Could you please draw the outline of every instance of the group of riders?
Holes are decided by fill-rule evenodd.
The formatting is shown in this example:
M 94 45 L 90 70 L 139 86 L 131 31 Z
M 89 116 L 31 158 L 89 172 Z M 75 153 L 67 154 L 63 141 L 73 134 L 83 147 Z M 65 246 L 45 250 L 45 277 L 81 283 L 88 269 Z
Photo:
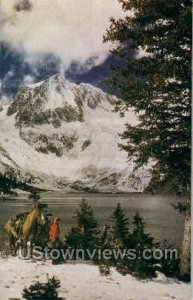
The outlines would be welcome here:
M 5 226 L 5 229 L 9 239 L 9 248 L 12 253 L 16 253 L 19 247 L 22 247 L 25 251 L 30 244 L 31 251 L 33 246 L 33 245 L 40 246 L 44 248 L 47 246 L 51 248 L 55 248 L 61 249 L 65 246 L 60 237 L 61 233 L 60 228 L 60 219 L 57 215 L 51 222 L 47 213 L 43 210 L 43 206 L 38 201 L 34 206 L 31 212 L 25 213 L 21 213 L 9 219 Z M 103 229 L 102 235 L 100 239 L 100 243 L 103 247 L 108 244 L 111 245 L 113 242 L 113 247 L 118 248 L 121 246 L 118 239 L 115 244 L 109 225 L 105 225 Z
M 8 221 L 5 226 L 5 229 L 9 239 L 9 249 L 16 251 L 19 245 L 24 245 L 30 242 L 31 245 L 38 244 L 38 240 L 40 241 L 44 241 L 51 247 L 58 247 L 63 243 L 60 239 L 61 230 L 60 232 L 60 221 L 61 221 L 59 217 L 55 217 L 51 223 L 49 219 L 46 214 L 43 213 L 41 205 L 39 203 L 34 205 L 32 211 L 28 213 L 21 213 L 11 218 Z

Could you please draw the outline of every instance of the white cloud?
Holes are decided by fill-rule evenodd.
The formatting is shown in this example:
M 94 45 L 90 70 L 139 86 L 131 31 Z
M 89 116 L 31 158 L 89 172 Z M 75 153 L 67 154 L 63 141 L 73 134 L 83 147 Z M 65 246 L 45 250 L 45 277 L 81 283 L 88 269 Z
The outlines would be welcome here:
M 34 77 L 33 77 L 30 75 L 25 75 L 23 79 L 23 81 L 22 85 L 26 85 L 24 86 L 29 85 L 33 83 L 34 83 L 35 80 Z
M 4 23 L 1 27 L 0 40 L 7 42 L 19 50 L 24 52 L 26 60 L 32 64 L 40 60 L 46 53 L 53 53 L 61 59 L 63 68 L 66 70 L 72 61 L 77 61 L 82 65 L 91 57 L 97 57 L 94 64 L 100 64 L 105 60 L 108 54 L 108 45 L 102 43 L 102 37 L 109 25 L 109 20 L 110 16 L 119 17 L 123 15 L 120 3 L 116 0 L 31 0 L 32 8 L 30 11 L 15 11 L 14 6 L 19 0 L 1 0 L 1 12 L 3 17 Z

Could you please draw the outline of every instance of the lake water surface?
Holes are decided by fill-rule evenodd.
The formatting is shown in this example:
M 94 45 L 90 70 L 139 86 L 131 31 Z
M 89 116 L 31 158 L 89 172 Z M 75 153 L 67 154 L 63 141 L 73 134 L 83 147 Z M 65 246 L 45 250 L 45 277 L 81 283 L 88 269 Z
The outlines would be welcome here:
M 180 247 L 182 239 L 184 218 L 178 211 L 174 210 L 171 204 L 177 201 L 174 197 L 167 195 L 129 194 L 103 194 L 79 193 L 67 194 L 45 193 L 41 195 L 41 202 L 48 204 L 48 210 L 53 213 L 54 216 L 59 216 L 61 219 L 61 228 L 63 238 L 75 221 L 73 216 L 82 198 L 86 198 L 92 207 L 96 218 L 100 226 L 104 225 L 106 223 L 110 223 L 112 213 L 118 203 L 120 203 L 124 211 L 130 222 L 137 211 L 140 213 L 147 225 L 147 232 L 151 233 L 156 239 L 162 241 L 165 239 L 175 247 Z M 6 237 L 3 228 L 5 223 L 8 218 L 20 212 L 26 211 L 30 211 L 33 204 L 24 196 L 18 198 L 15 200 L 10 200 L 0 201 L 0 242 L 6 241 Z

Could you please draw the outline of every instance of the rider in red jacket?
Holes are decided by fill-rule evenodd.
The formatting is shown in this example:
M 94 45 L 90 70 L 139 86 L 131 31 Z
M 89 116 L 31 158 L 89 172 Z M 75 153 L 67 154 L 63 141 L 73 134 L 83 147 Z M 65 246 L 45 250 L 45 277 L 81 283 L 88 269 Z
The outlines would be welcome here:
M 55 243 L 61 241 L 59 240 L 60 232 L 60 226 L 59 228 L 60 219 L 61 218 L 57 217 L 53 220 L 55 221 L 50 225 L 50 228 L 49 233 L 51 242 L 54 246 Z

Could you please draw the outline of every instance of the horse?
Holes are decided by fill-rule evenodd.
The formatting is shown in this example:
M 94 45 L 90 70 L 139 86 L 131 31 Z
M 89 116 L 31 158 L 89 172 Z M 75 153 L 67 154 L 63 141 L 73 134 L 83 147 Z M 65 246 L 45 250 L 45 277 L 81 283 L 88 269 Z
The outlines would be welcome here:
M 38 228 L 38 225 L 44 225 L 46 222 L 45 216 L 42 212 L 41 205 L 35 203 L 33 208 L 31 212 L 24 217 L 23 218 L 20 216 L 16 216 L 16 218 L 12 218 L 6 223 L 5 228 L 6 231 L 9 237 L 9 243 L 10 249 L 14 250 L 15 247 L 18 240 L 22 241 L 23 243 L 24 248 L 27 248 L 27 243 L 30 242 L 31 247 L 36 240 Z
M 5 224 L 5 230 L 8 236 L 9 240 L 9 250 L 10 248 L 11 252 L 14 252 L 15 253 L 16 248 L 15 250 L 16 243 L 18 239 L 18 234 L 15 224 L 16 226 L 16 224 L 19 220 L 16 215 L 16 218 L 12 218 L 6 222 L 8 223 Z

